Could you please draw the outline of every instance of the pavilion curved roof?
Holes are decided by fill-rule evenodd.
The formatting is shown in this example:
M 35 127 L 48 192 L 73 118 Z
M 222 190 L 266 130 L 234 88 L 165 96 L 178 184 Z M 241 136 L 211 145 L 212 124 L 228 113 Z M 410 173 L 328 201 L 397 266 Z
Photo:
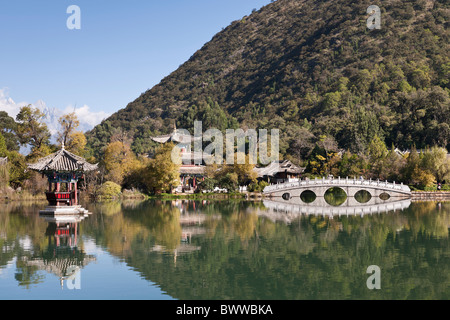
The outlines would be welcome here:
M 174 142 L 186 144 L 189 144 L 195 141 L 202 139 L 201 137 L 194 137 L 190 135 L 180 132 L 175 128 L 173 132 L 170 134 L 153 137 L 151 139 L 156 142 L 161 143 Z
M 40 159 L 37 162 L 32 164 L 28 164 L 28 168 L 35 171 L 42 172 L 52 172 L 56 171 L 61 172 L 84 172 L 93 171 L 98 169 L 98 164 L 92 164 L 88 163 L 85 159 L 70 152 L 63 148 L 57 152 Z
M 275 161 L 271 162 L 268 166 L 264 167 L 255 167 L 254 170 L 258 175 L 258 177 L 271 176 L 275 176 L 277 173 L 284 172 L 291 174 L 300 174 L 304 172 L 305 168 L 299 167 L 292 163 L 291 161 L 287 160 L 282 160 L 280 161 Z

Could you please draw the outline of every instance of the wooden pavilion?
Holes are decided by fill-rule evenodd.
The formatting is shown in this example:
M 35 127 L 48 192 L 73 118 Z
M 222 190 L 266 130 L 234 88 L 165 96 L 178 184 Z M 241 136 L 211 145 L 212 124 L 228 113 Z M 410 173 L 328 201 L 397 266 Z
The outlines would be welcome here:
M 61 149 L 57 152 L 47 156 L 39 160 L 35 163 L 27 165 L 29 169 L 39 172 L 43 175 L 47 176 L 49 185 L 46 194 L 49 205 L 53 207 L 74 207 L 78 206 L 78 182 L 82 177 L 83 179 L 86 172 L 97 170 L 98 166 L 88 163 L 85 159 L 66 150 L 65 151 L 64 144 Z

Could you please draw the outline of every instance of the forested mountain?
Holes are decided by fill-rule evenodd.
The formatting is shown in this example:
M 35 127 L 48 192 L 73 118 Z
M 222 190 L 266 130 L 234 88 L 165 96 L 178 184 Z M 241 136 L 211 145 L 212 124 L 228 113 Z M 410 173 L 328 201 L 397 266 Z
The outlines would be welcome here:
M 450 148 L 450 53 L 449 39 L 450 3 L 446 0 L 278 0 L 233 23 L 216 35 L 180 67 L 154 87 L 87 133 L 89 146 L 97 155 L 110 140 L 111 136 L 119 134 L 127 138 L 136 153 L 150 152 L 154 146 L 149 137 L 172 130 L 174 121 L 181 128 L 192 129 L 194 120 L 203 120 L 203 128 L 276 128 L 281 130 L 281 144 L 280 149 L 283 154 L 301 155 L 303 149 L 323 135 L 335 137 L 339 147 L 355 152 L 363 152 L 376 134 L 390 147 L 409 148 L 414 144 L 418 148 L 435 145 Z M 366 23 L 369 16 L 366 11 L 370 5 L 378 5 L 381 10 L 381 29 L 368 30 Z

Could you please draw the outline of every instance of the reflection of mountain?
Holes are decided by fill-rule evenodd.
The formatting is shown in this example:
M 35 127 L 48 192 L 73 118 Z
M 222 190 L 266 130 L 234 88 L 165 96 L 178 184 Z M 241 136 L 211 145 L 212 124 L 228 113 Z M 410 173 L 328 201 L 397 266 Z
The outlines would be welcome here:
M 450 204 L 442 204 L 440 212 L 434 203 L 416 203 L 395 214 L 376 213 L 362 216 L 336 216 L 331 219 L 325 216 L 300 215 L 288 224 L 256 215 L 261 211 L 265 210 L 261 203 L 227 202 L 218 201 L 203 205 L 197 202 L 195 212 L 187 209 L 181 215 L 177 204 L 168 202 L 148 202 L 132 209 L 124 209 L 121 220 L 125 225 L 144 227 L 147 233 L 127 234 L 126 241 L 130 249 L 119 255 L 145 278 L 155 283 L 171 296 L 180 299 L 336 299 L 347 298 L 370 299 L 398 299 L 431 297 L 442 299 L 450 297 L 450 242 L 448 236 L 448 227 L 450 223 Z M 177 254 L 174 261 L 174 250 L 183 246 L 184 241 L 169 249 L 160 243 L 169 242 L 160 236 L 179 239 L 185 228 L 198 228 L 202 230 L 187 240 L 189 245 L 198 250 L 188 250 L 189 254 Z M 367 267 L 372 264 L 379 265 L 383 271 L 383 290 L 376 293 L 370 291 L 365 287 Z M 174 228 L 175 223 L 179 224 L 187 213 L 202 223 Z M 124 235 L 113 223 L 105 223 L 105 234 L 113 234 L 120 238 Z M 222 219 L 214 219 L 215 214 Z M 439 273 L 439 280 L 434 276 Z M 176 234 L 169 233 L 176 230 Z
M 287 223 L 260 215 L 264 211 L 270 211 L 260 202 L 224 201 L 200 202 L 184 204 L 188 209 L 181 212 L 176 202 L 148 201 L 130 205 L 89 205 L 88 210 L 94 213 L 81 223 L 83 236 L 95 239 L 96 245 L 123 261 L 143 278 L 154 283 L 170 296 L 180 299 L 288 299 L 450 299 L 450 293 L 450 203 L 439 204 L 434 202 L 412 203 L 409 207 L 395 213 L 374 213 L 370 215 L 344 216 L 298 215 Z M 79 242 L 75 251 L 69 252 L 69 237 L 61 235 L 59 248 L 53 236 L 57 229 L 48 228 L 48 224 L 36 215 L 39 207 L 32 210 L 22 207 L 0 205 L 0 266 L 15 262 L 17 271 L 16 278 L 20 285 L 39 282 L 39 267 L 59 275 L 73 271 L 68 265 L 84 265 L 90 261 Z M 372 291 L 366 289 L 366 270 L 369 265 L 379 265 L 382 270 L 382 290 Z M 36 264 L 27 263 L 34 259 Z

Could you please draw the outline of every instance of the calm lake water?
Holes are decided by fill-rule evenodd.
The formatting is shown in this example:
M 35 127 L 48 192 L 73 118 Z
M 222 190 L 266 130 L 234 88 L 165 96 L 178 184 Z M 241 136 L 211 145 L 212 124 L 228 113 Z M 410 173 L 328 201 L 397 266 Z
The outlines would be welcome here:
M 362 215 L 344 215 L 298 214 L 275 209 L 269 203 L 237 201 L 179 201 L 116 202 L 84 205 L 92 214 L 75 223 L 60 222 L 58 226 L 54 221 L 39 216 L 39 212 L 47 204 L 16 203 L 0 204 L 0 299 L 145 299 L 149 300 L 176 299 L 240 299 L 247 300 L 270 299 L 294 300 L 301 299 L 450 299 L 450 203 L 425 202 L 411 203 L 403 209 Z M 372 265 L 380 266 L 381 289 L 369 290 L 366 283 L 371 274 L 367 273 L 367 268 Z

